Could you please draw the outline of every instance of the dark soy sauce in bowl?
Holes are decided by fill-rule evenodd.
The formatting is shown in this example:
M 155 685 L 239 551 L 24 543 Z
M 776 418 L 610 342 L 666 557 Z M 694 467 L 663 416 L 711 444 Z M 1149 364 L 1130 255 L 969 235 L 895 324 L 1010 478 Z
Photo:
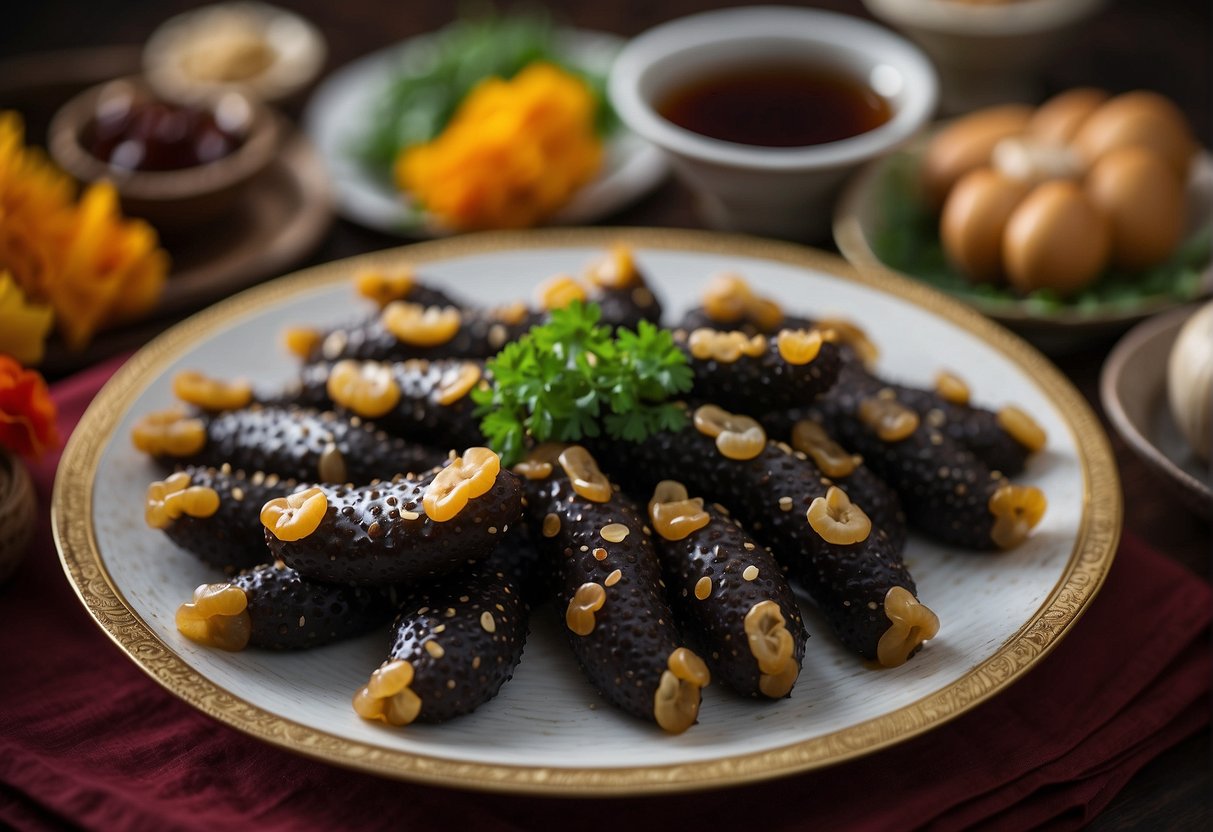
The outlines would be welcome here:
M 658 103 L 657 110 L 665 118 L 680 127 L 713 139 L 741 144 L 777 148 L 807 147 L 846 139 L 871 130 L 887 122 L 892 114 L 889 102 L 861 80 L 839 69 L 799 63 L 758 65 L 723 71 L 678 88 Z

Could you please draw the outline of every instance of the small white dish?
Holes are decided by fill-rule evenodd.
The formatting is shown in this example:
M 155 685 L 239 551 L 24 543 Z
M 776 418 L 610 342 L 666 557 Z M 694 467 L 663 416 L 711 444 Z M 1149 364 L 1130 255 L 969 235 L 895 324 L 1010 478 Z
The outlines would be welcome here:
M 267 102 L 280 101 L 302 90 L 320 74 L 327 52 L 325 38 L 312 23 L 294 12 L 264 3 L 241 0 L 202 7 L 170 18 L 149 37 L 143 53 L 144 73 L 151 85 L 164 97 L 188 102 L 233 89 Z M 260 41 L 254 47 L 266 49 L 267 64 L 261 69 L 238 79 L 226 80 L 214 63 L 223 60 L 249 60 L 247 51 L 253 41 Z M 190 61 L 206 61 L 213 77 L 201 78 L 191 71 Z
M 713 227 L 792 239 L 820 239 L 828 232 L 830 201 L 846 176 L 860 164 L 891 151 L 908 141 L 930 118 L 935 108 L 938 84 L 935 71 L 919 49 L 893 32 L 860 19 L 823 11 L 772 6 L 729 9 L 685 17 L 647 31 L 627 44 L 611 69 L 609 96 L 621 119 L 636 132 L 664 150 L 677 173 L 697 196 L 703 217 Z M 658 113 L 657 103 L 677 88 L 723 70 L 782 62 L 811 63 L 842 71 L 865 82 L 888 101 L 893 116 L 875 129 L 842 140 L 800 148 L 771 148 L 720 141 L 677 126 Z
M 416 207 L 387 179 L 374 175 L 354 157 L 353 148 L 357 145 L 379 96 L 404 62 L 428 48 L 433 36 L 419 36 L 349 63 L 326 78 L 314 93 L 303 116 L 304 129 L 320 153 L 334 181 L 338 212 L 350 221 L 387 234 L 410 237 L 442 237 L 453 232 Z M 617 212 L 653 189 L 667 175 L 667 165 L 656 148 L 621 126 L 607 139 L 602 169 L 596 178 L 584 186 L 547 223 L 553 225 L 589 224 Z M 604 74 L 623 42 L 610 34 L 568 29 L 561 35 L 568 43 L 567 51 L 582 68 Z
M 927 51 L 941 74 L 941 110 L 947 114 L 960 113 L 999 103 L 1036 100 L 1038 92 L 1034 87 L 1037 72 L 1077 30 L 1079 24 L 1103 7 L 1105 0 L 1021 0 L 999 3 L 965 2 L 961 0 L 864 0 L 864 5 L 878 19 L 901 30 Z
M 842 255 L 861 271 L 869 274 L 892 273 L 918 280 L 949 294 L 1024 337 L 1046 353 L 1060 354 L 1124 331 L 1141 320 L 1175 308 L 1191 300 L 1213 294 L 1213 262 L 1204 266 L 1193 297 L 1178 297 L 1172 293 L 1155 294 L 1127 300 L 1107 300 L 1085 307 L 1072 301 L 1058 308 L 1044 308 L 1029 299 L 990 297 L 968 289 L 968 285 L 957 276 L 953 285 L 891 265 L 881 257 L 881 238 L 889 228 L 917 224 L 918 217 L 906 218 L 904 210 L 890 194 L 905 188 L 903 177 L 914 176 L 910 195 L 917 197 L 915 175 L 931 134 L 927 133 L 901 151 L 870 163 L 848 182 L 834 209 L 834 241 Z M 1213 224 L 1213 154 L 1203 150 L 1192 162 L 1187 187 L 1187 226 L 1183 241 L 1193 240 Z
M 1118 342 L 1103 366 L 1100 381 L 1100 397 L 1110 423 L 1134 452 L 1170 485 L 1177 496 L 1198 515 L 1213 522 L 1213 472 L 1197 458 L 1177 426 L 1170 412 L 1167 396 L 1167 360 L 1184 323 L 1199 307 L 1189 306 L 1141 323 Z

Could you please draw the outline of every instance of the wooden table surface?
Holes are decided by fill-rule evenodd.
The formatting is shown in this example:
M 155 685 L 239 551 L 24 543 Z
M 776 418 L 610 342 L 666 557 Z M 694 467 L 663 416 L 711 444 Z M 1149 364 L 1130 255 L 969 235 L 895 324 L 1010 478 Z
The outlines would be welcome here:
M 1047 70 L 1040 86 L 1041 96 L 1074 85 L 1097 85 L 1118 91 L 1144 86 L 1172 97 L 1184 109 L 1204 145 L 1211 146 L 1211 94 L 1210 3 L 1189 0 L 1117 0 L 1087 26 Z M 7 9 L 5 26 L 0 29 L 0 58 L 43 50 L 141 42 L 162 19 L 197 4 L 181 0 L 98 0 L 91 2 L 37 0 Z M 1205 829 L 1211 823 L 1210 735 L 1208 731 L 1186 740 L 1145 767 L 1090 827 L 1103 830 L 1136 828 Z M 330 42 L 330 70 L 368 52 L 449 22 L 459 4 L 402 0 L 393 4 L 368 0 L 282 0 L 318 24 Z M 1125 527 L 1208 579 L 1211 556 L 1211 528 L 1176 504 L 1154 475 L 1109 428 L 1121 474 L 1125 500 Z M 633 35 L 666 20 L 697 11 L 746 3 L 699 0 L 634 0 L 549 2 L 545 4 L 560 20 L 586 28 Z M 672 180 L 639 203 L 607 221 L 612 225 L 698 227 L 689 194 Z M 399 244 L 396 240 L 339 220 L 309 262 L 320 262 Z M 1097 376 L 1112 342 L 1104 342 L 1056 359 L 1059 365 L 1100 413 Z M 831 0 L 797 4 L 828 8 L 866 16 L 859 1 Z

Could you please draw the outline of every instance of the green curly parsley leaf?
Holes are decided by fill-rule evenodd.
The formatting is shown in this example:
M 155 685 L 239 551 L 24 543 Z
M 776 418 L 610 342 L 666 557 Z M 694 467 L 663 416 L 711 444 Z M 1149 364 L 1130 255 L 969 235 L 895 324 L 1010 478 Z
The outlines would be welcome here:
M 677 431 L 686 425 L 686 413 L 667 399 L 691 389 L 692 372 L 682 351 L 674 344 L 671 333 L 645 321 L 634 331 L 621 328 L 613 335 L 610 327 L 600 324 L 601 310 L 596 304 L 575 303 L 552 313 L 549 321 L 507 346 L 486 364 L 493 384 L 472 391 L 483 433 L 508 466 L 519 460 L 529 440 L 571 442 L 602 435 L 637 442 L 658 431 Z

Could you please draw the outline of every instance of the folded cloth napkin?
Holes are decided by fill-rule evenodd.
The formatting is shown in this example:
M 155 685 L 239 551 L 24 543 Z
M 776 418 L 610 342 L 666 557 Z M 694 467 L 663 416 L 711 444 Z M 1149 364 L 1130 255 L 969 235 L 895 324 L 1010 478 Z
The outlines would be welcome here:
M 1102 593 L 1059 647 L 1016 685 L 949 724 L 891 749 L 837 767 L 742 788 L 664 797 L 589 800 L 536 798 L 470 793 L 398 782 L 334 768 L 255 741 L 208 718 L 165 692 L 117 650 L 83 610 L 61 571 L 51 538 L 47 505 L 57 459 L 51 455 L 32 466 L 42 506 L 34 549 L 12 582 L 0 590 L 0 825 L 22 829 L 217 829 L 253 827 L 264 830 L 443 828 L 489 830 L 555 828 L 571 822 L 577 829 L 803 828 L 952 830 L 980 824 L 989 829 L 1076 828 L 1100 811 L 1134 772 L 1156 755 L 1207 724 L 1209 717 L 1211 592 L 1208 584 L 1132 537 L 1126 537 Z M 67 435 L 117 362 L 111 362 L 54 386 L 63 435 Z

